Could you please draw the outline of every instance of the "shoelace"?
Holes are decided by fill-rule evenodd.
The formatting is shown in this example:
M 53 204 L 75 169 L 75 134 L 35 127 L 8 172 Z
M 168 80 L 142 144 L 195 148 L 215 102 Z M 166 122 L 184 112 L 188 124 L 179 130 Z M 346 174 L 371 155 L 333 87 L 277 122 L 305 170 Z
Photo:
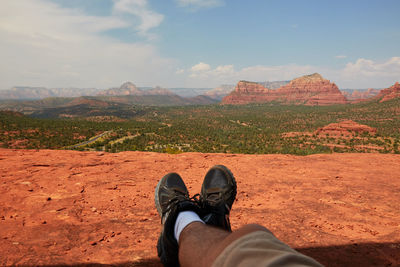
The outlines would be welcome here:
M 161 224 L 163 221 L 163 219 L 168 212 L 172 210 L 173 207 L 179 203 L 184 201 L 188 201 L 197 204 L 195 205 L 200 205 L 199 194 L 195 194 L 194 196 L 190 197 L 186 194 L 182 194 L 183 192 L 174 189 L 175 193 L 182 193 L 180 194 L 175 194 L 175 197 L 172 198 L 168 201 L 166 210 L 164 212 L 161 218 Z
M 217 190 L 213 191 L 212 189 L 209 189 L 209 191 L 206 196 L 206 199 L 203 201 L 206 201 L 210 204 L 208 205 L 214 206 L 218 205 L 222 201 L 224 201 L 223 196 L 226 195 L 230 195 L 230 194 L 232 190 Z
M 193 195 L 190 199 L 191 200 L 198 204 L 200 204 L 201 200 L 200 202 L 200 194 L 196 193 L 198 194 Z

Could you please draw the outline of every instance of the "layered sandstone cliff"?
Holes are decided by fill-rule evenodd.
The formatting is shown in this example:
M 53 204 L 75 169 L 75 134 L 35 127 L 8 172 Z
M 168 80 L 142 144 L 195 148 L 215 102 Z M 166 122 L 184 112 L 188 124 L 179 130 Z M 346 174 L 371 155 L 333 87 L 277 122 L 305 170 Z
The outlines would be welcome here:
M 269 89 L 257 83 L 244 81 L 240 81 L 233 92 L 222 100 L 222 104 L 237 104 L 262 103 L 275 101 L 284 104 L 323 105 L 344 104 L 348 102 L 335 84 L 325 79 L 319 73 L 314 73 L 314 74 L 301 77 L 293 80 L 289 83 L 275 90 Z
M 333 84 L 330 81 L 325 79 L 318 73 L 313 73 L 315 74 L 305 76 L 292 80 L 289 84 L 282 87 L 277 90 L 282 97 L 283 103 L 289 103 L 311 105 L 323 105 L 344 104 L 348 102 L 334 82 Z
M 379 94 L 375 97 L 381 100 L 378 102 L 382 102 L 390 100 L 396 98 L 400 98 L 400 83 L 398 82 L 397 81 L 394 85 L 388 88 L 381 90 Z
M 255 82 L 243 81 L 239 81 L 234 90 L 228 95 L 222 99 L 222 104 L 241 104 L 269 102 L 274 100 L 277 98 L 274 94 L 273 90 L 266 88 L 262 85 Z

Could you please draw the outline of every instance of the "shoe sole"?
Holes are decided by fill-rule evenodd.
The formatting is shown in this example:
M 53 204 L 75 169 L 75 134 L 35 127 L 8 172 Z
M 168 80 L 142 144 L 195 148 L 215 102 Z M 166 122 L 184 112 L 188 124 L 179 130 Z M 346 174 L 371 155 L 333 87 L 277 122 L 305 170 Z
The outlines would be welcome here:
M 157 211 L 160 217 L 161 215 L 162 217 L 162 213 L 161 206 L 159 200 L 159 192 L 161 185 L 167 177 L 170 174 L 166 174 L 168 175 L 163 176 L 158 183 L 155 190 L 155 204 Z
M 233 192 L 233 196 L 231 196 L 231 203 L 227 203 L 229 207 L 230 210 L 232 206 L 237 194 L 237 184 L 233 174 L 226 166 L 222 165 L 216 165 L 211 168 L 210 169 L 207 173 L 211 170 L 214 169 L 219 169 L 223 171 L 226 175 L 227 178 L 228 176 L 228 183 L 232 185 L 234 189 Z M 202 184 L 201 195 L 202 199 L 204 195 L 205 194 L 205 190 Z M 204 185 L 204 180 L 203 183 Z
M 162 185 L 163 184 L 165 184 L 166 178 L 167 180 L 169 176 L 173 175 L 177 175 L 181 180 L 184 185 L 184 182 L 180 176 L 179 174 L 175 173 L 169 173 L 167 174 L 161 178 L 157 185 L 155 189 L 155 204 L 157 211 L 160 216 L 162 216 L 162 210 L 161 205 L 159 201 L 159 192 Z M 187 191 L 187 188 L 186 189 Z

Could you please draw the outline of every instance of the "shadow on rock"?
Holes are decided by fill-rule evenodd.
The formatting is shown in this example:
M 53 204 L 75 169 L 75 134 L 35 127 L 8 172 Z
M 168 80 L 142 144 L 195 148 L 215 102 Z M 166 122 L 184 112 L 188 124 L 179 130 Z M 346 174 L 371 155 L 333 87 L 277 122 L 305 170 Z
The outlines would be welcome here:
M 354 244 L 334 246 L 320 247 L 297 248 L 296 250 L 315 259 L 327 267 L 352 266 L 361 266 L 366 267 L 371 266 L 400 266 L 400 243 L 354 243 Z M 157 258 L 153 258 L 132 262 L 128 262 L 113 264 L 85 263 L 86 264 L 67 264 L 43 265 L 43 267 L 60 267 L 64 266 L 77 267 L 87 267 L 96 266 L 103 267 L 107 266 L 126 267 L 134 267 L 138 266 L 151 267 L 162 267 L 161 261 Z
M 328 267 L 351 266 L 400 266 L 400 243 L 354 243 L 354 244 L 334 246 L 301 248 L 296 248 L 296 250 L 315 259 L 324 265 Z
M 152 258 L 150 259 L 145 259 L 137 261 L 131 262 L 127 262 L 112 264 L 89 263 L 71 264 L 65 264 L 45 265 L 36 265 L 34 266 L 49 267 L 137 267 L 141 266 L 146 267 L 163 267 L 163 266 L 158 258 Z M 30 265 L 26 265 L 24 266 L 28 266 Z

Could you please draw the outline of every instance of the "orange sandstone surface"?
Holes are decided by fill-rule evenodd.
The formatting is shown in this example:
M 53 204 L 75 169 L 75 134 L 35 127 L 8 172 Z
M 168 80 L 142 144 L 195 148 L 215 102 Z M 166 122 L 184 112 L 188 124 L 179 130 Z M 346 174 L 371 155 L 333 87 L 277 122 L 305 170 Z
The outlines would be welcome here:
M 38 150 L 14 150 L 0 149 L 0 265 L 49 265 L 53 266 L 72 265 L 161 266 L 158 260 L 155 247 L 160 228 L 160 220 L 154 206 L 154 190 L 157 182 L 166 173 L 176 171 L 182 175 L 192 195 L 199 192 L 205 172 L 214 164 L 224 164 L 234 172 L 238 186 L 238 194 L 231 213 L 232 230 L 249 223 L 259 223 L 270 229 L 277 237 L 303 253 L 311 256 L 328 266 L 400 266 L 400 155 L 386 154 L 330 154 L 305 156 L 281 155 L 250 155 L 186 153 L 175 155 L 141 152 L 130 152 L 116 153 Z

